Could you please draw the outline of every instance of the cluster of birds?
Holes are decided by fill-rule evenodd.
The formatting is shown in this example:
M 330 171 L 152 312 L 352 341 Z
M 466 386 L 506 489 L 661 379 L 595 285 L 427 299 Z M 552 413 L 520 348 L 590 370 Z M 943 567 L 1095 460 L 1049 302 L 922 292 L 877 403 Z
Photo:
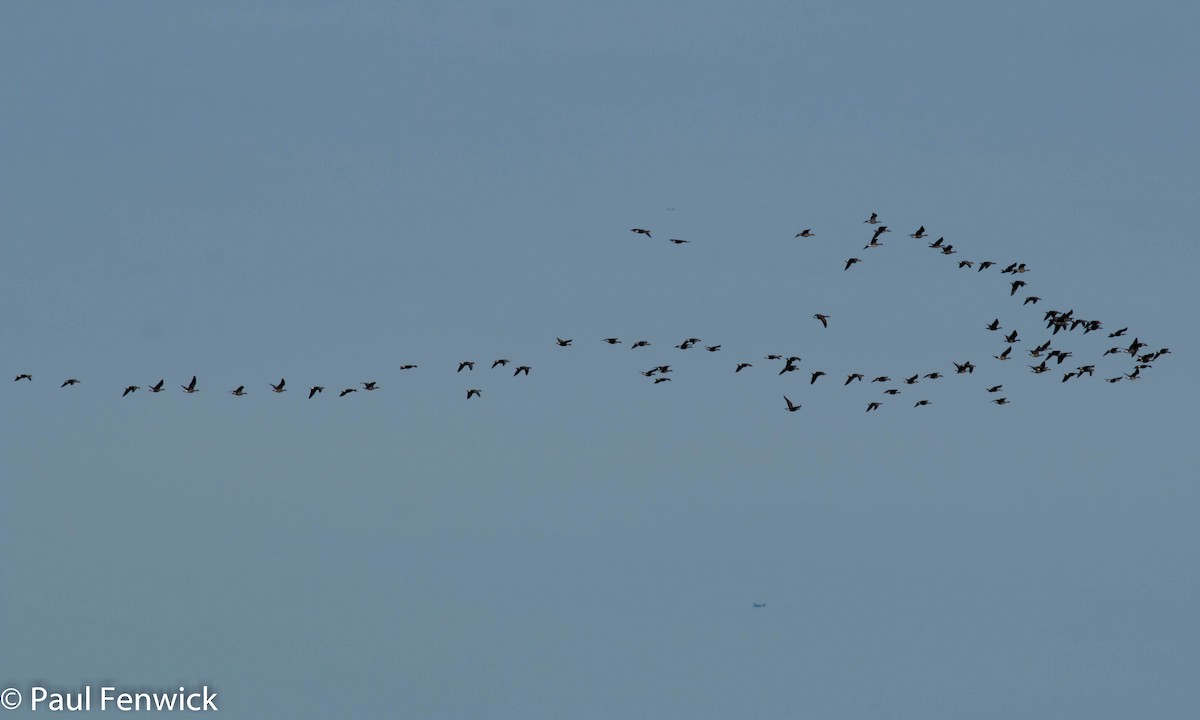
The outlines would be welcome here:
M 1039 375 L 1059 369 L 1065 361 L 1075 356 L 1073 351 L 1051 346 L 1060 332 L 1072 333 L 1081 329 L 1084 336 L 1104 329 L 1100 321 L 1076 316 L 1075 310 L 1046 310 L 1042 318 L 1051 337 L 1026 352 L 1039 363 L 1027 365 L 1032 373 Z M 1147 343 L 1135 336 L 1129 344 L 1110 347 L 1102 356 L 1126 356 L 1134 360 L 1131 370 L 1104 379 L 1109 383 L 1138 380 L 1158 360 L 1171 352 L 1168 347 L 1149 352 Z M 913 374 L 894 382 L 889 375 L 876 375 L 868 382 L 884 384 L 883 396 L 894 397 L 902 393 L 898 385 L 914 386 L 924 380 L 936 380 L 946 377 L 940 371 Z M 870 239 L 864 249 L 881 248 L 880 237 L 892 231 L 873 213 L 864 222 L 872 227 Z M 657 364 L 639 373 L 654 384 L 670 383 L 673 370 L 671 364 Z M 1022 342 L 1019 330 L 1010 328 L 1002 337 L 1006 346 L 992 358 L 1002 362 L 1012 359 L 1016 344 Z M 767 354 L 765 360 L 784 362 L 778 376 L 800 371 L 801 358 L 795 355 Z M 705 344 L 700 338 L 688 337 L 672 347 L 684 351 L 699 347 L 710 354 L 722 351 L 722 344 Z M 1063 373 L 1061 382 L 1093 377 L 1097 368 L 1095 363 L 1077 366 Z M 378 381 L 364 381 L 339 391 L 338 396 L 343 397 L 359 391 L 372 392 L 381 389 Z M 982 272 L 999 264 L 993 261 L 959 260 L 957 266 Z M 987 387 L 985 392 L 998 396 L 989 401 L 997 405 L 1010 404 L 1001 384 Z M 998 271 L 1002 274 L 1023 275 L 1031 270 L 1024 262 L 1013 262 Z M 953 246 L 940 237 L 927 246 L 943 255 L 957 254 Z M 972 361 L 952 362 L 955 375 L 971 375 L 977 367 Z M 865 383 L 867 375 L 860 372 L 848 372 L 842 385 L 848 386 L 855 382 Z M 274 394 L 288 391 L 285 377 L 266 384 Z M 465 360 L 457 363 L 456 373 L 475 372 L 476 360 Z M 197 377 L 192 375 L 190 382 L 179 386 L 184 393 L 193 394 L 200 390 Z M 833 315 L 819 311 L 811 316 L 827 330 Z M 753 363 L 740 360 L 733 364 L 733 372 L 737 374 L 755 367 Z M 555 337 L 555 347 L 574 348 L 574 338 Z M 512 377 L 529 376 L 532 369 L 530 365 L 516 365 Z M 1010 286 L 1010 298 L 1027 285 L 1024 279 L 1014 279 Z M 151 394 L 166 390 L 164 378 L 145 387 Z M 1005 330 L 998 317 L 982 327 L 989 332 Z M 784 394 L 785 407 L 788 412 L 798 412 L 802 406 Z M 325 385 L 311 385 L 307 390 L 308 400 L 324 392 Z M 237 398 L 250 394 L 244 384 L 226 391 Z M 505 357 L 491 362 L 491 369 L 507 369 L 511 361 Z M 930 236 L 923 225 L 908 236 L 922 241 Z M 627 344 L 633 350 L 651 347 L 651 341 L 640 339 Z M 1021 307 L 1038 304 L 1042 299 L 1034 294 L 1023 297 Z M 122 398 L 138 392 L 143 386 L 126 384 L 121 393 Z M 809 371 L 809 386 L 828 374 L 822 370 Z M 483 390 L 474 387 L 466 389 L 466 399 L 482 398 Z M 599 340 L 608 346 L 626 345 L 619 337 L 606 337 Z M 866 412 L 878 411 L 883 405 L 882 399 L 867 403 Z M 1109 338 L 1126 338 L 1129 328 L 1123 328 L 1107 334 Z M 82 381 L 73 377 L 62 381 L 60 389 L 79 385 Z M 13 380 L 33 383 L 32 373 L 20 373 Z M 794 235 L 798 238 L 817 237 L 810 227 Z M 652 238 L 652 232 L 644 228 L 631 228 L 632 233 Z M 845 271 L 863 260 L 852 256 L 845 263 Z M 930 399 L 918 399 L 912 407 L 923 407 L 931 404 Z M 399 365 L 401 371 L 416 370 L 418 364 Z M 673 237 L 670 242 L 680 246 L 691 241 Z
M 1149 346 L 1136 337 L 1127 347 L 1110 347 L 1103 355 L 1128 355 L 1135 360 L 1132 370 L 1104 379 L 1109 383 L 1137 380 L 1157 360 L 1171 351 L 1165 347 L 1153 352 L 1142 352 Z M 1043 319 L 1053 339 L 1061 330 L 1069 332 L 1081 329 L 1083 335 L 1102 330 L 1103 324 L 1099 320 L 1076 317 L 1074 309 L 1064 311 L 1051 309 L 1045 312 Z M 1030 357 L 1041 361 L 1028 367 L 1033 374 L 1043 374 L 1055 369 L 1049 364 L 1052 359 L 1056 367 L 1075 355 L 1072 351 L 1052 348 L 1052 338 L 1028 351 Z M 883 247 L 882 237 L 892 230 L 880 220 L 878 213 L 873 213 L 863 222 L 871 227 L 871 237 L 863 249 L 868 250 Z M 1014 329 L 1003 337 L 1007 347 L 993 357 L 1001 362 L 1011 359 L 1015 343 L 1021 342 L 1018 330 Z M 982 272 L 999 265 L 995 260 L 957 260 L 958 268 Z M 1086 364 L 1064 373 L 1061 382 L 1084 377 L 1094 377 L 1096 364 Z M 785 361 L 779 375 L 799 370 L 800 358 L 795 356 L 767 355 L 767 359 Z M 947 256 L 959 253 L 943 236 L 928 243 L 927 247 Z M 1011 262 L 998 271 L 1002 274 L 1023 275 L 1031 270 L 1025 262 Z M 903 379 L 905 385 L 915 385 L 922 379 L 935 380 L 945 376 L 936 371 L 924 374 L 919 373 Z M 972 374 L 976 367 L 970 360 L 960 363 L 954 361 L 955 374 Z M 1010 281 L 1010 298 L 1028 284 L 1020 278 Z M 922 224 L 908 237 L 919 240 L 931 238 Z M 1038 304 L 1043 299 L 1035 294 L 1023 297 L 1022 306 Z M 797 412 L 802 406 L 784 395 L 787 412 Z M 851 372 L 842 385 L 866 379 L 863 373 Z M 810 238 L 818 236 L 811 228 L 806 228 L 795 234 L 794 238 Z M 826 329 L 829 325 L 830 314 L 818 313 L 813 315 Z M 990 332 L 1003 329 L 998 317 L 984 327 Z M 864 261 L 857 256 L 845 260 L 844 271 Z M 647 376 L 669 371 L 669 366 L 660 366 L 642 374 Z M 692 338 L 675 347 L 686 350 L 701 340 Z M 820 370 L 810 373 L 810 385 L 827 374 Z M 990 401 L 998 406 L 1012 403 L 1007 397 L 999 396 Z M 882 401 L 872 401 L 867 404 L 866 412 L 878 410 L 882 405 Z M 1109 333 L 1110 339 L 1126 336 L 1128 327 Z M 1003 385 L 994 385 L 986 388 L 987 393 L 997 394 L 1003 392 Z M 652 238 L 651 231 L 644 228 L 633 228 L 632 232 Z M 902 392 L 899 388 L 889 387 L 882 393 L 894 397 Z M 754 366 L 747 362 L 739 362 L 735 367 L 735 373 Z M 871 382 L 889 383 L 892 379 L 886 375 L 873 378 Z M 913 407 L 922 407 L 932 404 L 929 399 L 919 399 Z M 676 244 L 689 242 L 681 239 L 671 239 Z M 719 350 L 719 346 L 705 346 L 710 350 Z M 655 383 L 670 379 L 660 378 Z

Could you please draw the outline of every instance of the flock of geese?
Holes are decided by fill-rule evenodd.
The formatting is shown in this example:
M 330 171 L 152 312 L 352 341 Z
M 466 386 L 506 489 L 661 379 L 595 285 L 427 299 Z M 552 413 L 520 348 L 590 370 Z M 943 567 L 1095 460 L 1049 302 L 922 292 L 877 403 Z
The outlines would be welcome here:
M 1041 316 L 1050 337 L 1025 352 L 1038 363 L 1027 365 L 1031 373 L 1039 375 L 1061 370 L 1065 361 L 1076 356 L 1073 351 L 1052 346 L 1060 332 L 1085 335 L 1104 330 L 1101 321 L 1076 316 L 1075 311 L 1050 309 Z M 1127 357 L 1133 363 L 1129 370 L 1104 379 L 1109 383 L 1137 380 L 1170 350 L 1165 347 L 1153 351 L 1136 336 L 1124 346 L 1130 328 L 1124 327 L 1106 334 L 1118 343 L 1108 348 L 1101 356 Z M 913 386 L 924 380 L 934 381 L 946 377 L 940 371 L 915 373 L 896 382 L 888 375 L 874 376 L 869 382 L 883 384 L 882 396 L 893 398 L 903 393 L 898 385 Z M 1022 341 L 1018 329 L 1005 329 L 998 317 L 981 327 L 988 332 L 1009 331 L 1000 335 L 1005 347 L 992 357 L 996 361 L 1005 362 L 1014 358 L 1014 346 Z M 873 212 L 864 223 L 871 226 L 871 237 L 863 249 L 872 250 L 883 246 L 882 237 L 892 231 Z M 639 373 L 656 385 L 671 382 L 672 365 L 659 364 Z M 1095 363 L 1076 366 L 1063 372 L 1060 383 L 1094 377 Z M 710 354 L 722 351 L 722 344 L 705 344 L 700 338 L 690 337 L 673 346 L 682 352 L 699 347 Z M 801 357 L 767 354 L 765 360 L 783 362 L 778 376 L 800 371 Z M 379 382 L 371 380 L 342 389 L 336 394 L 343 398 L 358 391 L 372 392 L 380 389 Z M 957 260 L 957 268 L 983 272 L 999 265 L 993 261 Z M 956 255 L 955 247 L 941 236 L 927 246 L 941 255 Z M 990 402 L 999 406 L 1012 403 L 1003 393 L 1003 384 L 986 387 L 986 393 L 996 396 Z M 1020 276 L 1031 271 L 1025 262 L 1013 262 L 1000 269 L 999 273 Z M 952 362 L 955 375 L 971 375 L 977 366 L 970 360 Z M 848 372 L 842 386 L 866 382 L 866 374 L 859 372 Z M 193 394 L 200 391 L 197 377 L 193 375 L 188 383 L 179 386 L 184 393 Z M 288 391 L 286 379 L 281 377 L 278 383 L 266 383 L 272 393 L 280 394 Z M 457 363 L 456 373 L 474 372 L 476 360 L 465 360 Z M 166 391 L 165 378 L 146 386 L 144 390 L 156 394 Z M 574 338 L 555 337 L 555 348 L 574 348 Z M 818 312 L 811 317 L 828 330 L 832 315 Z M 737 374 L 754 367 L 753 363 L 740 360 L 733 364 L 733 373 Z M 1010 298 L 1028 284 L 1018 277 L 1010 283 Z M 516 365 L 511 376 L 529 376 L 532 369 L 530 365 Z M 908 238 L 924 240 L 930 237 L 924 226 L 919 226 Z M 824 370 L 814 370 L 809 373 L 809 386 L 828 375 Z M 250 394 L 244 384 L 225 392 L 237 398 Z M 500 358 L 491 362 L 491 369 L 507 370 L 510 359 Z M 785 409 L 796 413 L 802 406 L 784 394 Z M 327 389 L 321 385 L 311 385 L 306 392 L 310 400 Z M 1035 295 L 1025 295 L 1020 307 L 1039 304 L 1041 298 Z M 139 385 L 125 385 L 120 395 L 125 397 L 144 389 Z M 650 347 L 651 341 L 640 339 L 627 344 L 633 350 Z M 483 390 L 474 387 L 466 389 L 466 399 L 482 398 Z M 868 402 L 867 413 L 879 410 L 886 402 L 881 399 Z M 795 238 L 812 238 L 818 236 L 810 227 L 796 233 Z M 610 346 L 625 345 L 619 337 L 606 337 L 599 340 Z M 73 377 L 63 380 L 59 388 L 75 387 L 82 382 Z M 33 382 L 33 375 L 24 371 L 14 378 L 15 382 Z M 864 261 L 856 256 L 845 260 L 844 271 Z M 652 239 L 652 230 L 632 227 L 631 232 Z M 930 399 L 917 399 L 913 408 L 930 406 Z M 417 364 L 403 364 L 398 370 L 409 371 L 419 368 Z M 677 245 L 689 244 L 690 240 L 672 238 L 668 241 Z

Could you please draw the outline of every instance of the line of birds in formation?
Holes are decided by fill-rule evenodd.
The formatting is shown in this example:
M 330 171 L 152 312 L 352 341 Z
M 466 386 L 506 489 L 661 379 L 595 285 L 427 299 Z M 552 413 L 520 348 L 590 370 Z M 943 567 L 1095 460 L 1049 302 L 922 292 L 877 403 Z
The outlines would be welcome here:
M 1168 348 L 1142 353 L 1148 345 L 1136 337 L 1127 347 L 1110 347 L 1103 356 L 1127 354 L 1136 360 L 1133 371 L 1105 379 L 1109 383 L 1140 379 L 1142 370 L 1151 368 L 1154 361 L 1171 352 Z M 1042 318 L 1053 337 L 1061 331 L 1073 331 L 1083 327 L 1083 336 L 1102 329 L 1101 321 L 1074 317 L 1074 309 L 1066 311 L 1048 310 Z M 1028 365 L 1034 375 L 1049 372 L 1051 358 L 1060 366 L 1073 352 L 1051 348 L 1051 339 L 1029 351 L 1031 358 L 1042 360 L 1038 365 Z M 668 363 L 639 372 L 657 384 L 671 382 L 672 367 Z M 873 212 L 865 223 L 876 227 L 866 248 L 880 247 L 879 237 L 890 231 Z M 764 359 L 785 361 L 779 376 L 799 370 L 800 357 L 769 354 Z M 1016 329 L 1003 336 L 1008 347 L 993 357 L 1000 361 L 1010 360 L 1014 343 L 1022 342 Z M 701 339 L 692 337 L 673 347 L 684 351 L 699 346 L 711 353 L 720 351 L 723 345 L 703 345 Z M 1064 374 L 1061 382 L 1094 374 L 1096 365 L 1088 363 Z M 915 385 L 922 379 L 936 380 L 945 377 L 937 371 L 923 374 L 918 373 L 903 379 L 905 385 Z M 954 248 L 941 237 L 927 246 L 947 255 L 956 254 Z M 1025 263 L 1011 263 L 999 272 L 1011 274 L 1022 274 L 1030 271 Z M 976 367 L 972 362 L 954 363 L 956 374 L 972 374 Z M 865 381 L 864 373 L 853 372 L 847 375 L 843 385 Z M 191 394 L 200 391 L 194 375 L 188 384 L 180 386 L 185 393 Z M 274 393 L 287 392 L 286 380 L 282 377 L 278 383 L 267 383 Z M 456 373 L 475 370 L 476 361 L 458 362 Z M 813 316 L 827 330 L 832 315 L 816 312 Z M 164 392 L 165 380 L 161 379 L 155 384 L 145 386 L 150 393 Z M 360 382 L 363 391 L 369 392 L 381 389 L 377 381 Z M 313 385 L 307 390 L 309 399 L 325 391 L 325 386 Z M 1019 278 L 1011 283 L 1010 297 L 1027 284 Z M 984 326 L 987 331 L 1001 331 L 1001 321 L 997 318 Z M 518 365 L 512 376 L 529 375 L 532 366 Z M 572 347 L 575 340 L 555 337 L 556 347 Z M 802 406 L 784 395 L 788 412 L 798 411 Z M 921 240 L 929 237 L 923 225 L 909 237 Z M 482 389 L 472 388 L 466 390 L 466 399 L 482 397 Z M 492 363 L 491 368 L 506 368 L 511 361 L 502 357 Z M 249 394 L 243 384 L 227 393 L 240 397 Z M 648 340 L 637 340 L 629 346 L 634 350 L 651 346 Z M 734 374 L 755 366 L 748 362 L 736 362 Z M 794 236 L 798 238 L 816 237 L 811 228 L 806 228 Z M 810 386 L 827 373 L 818 370 L 810 373 Z M 623 344 L 619 337 L 606 337 L 601 341 L 612 346 Z M 1038 303 L 1042 298 L 1031 295 L 1024 298 L 1022 306 Z M 360 389 L 354 386 L 341 389 L 337 396 L 344 397 Z M 978 273 L 997 265 L 992 261 L 979 262 Z M 121 397 L 137 392 L 142 386 L 127 385 Z M 893 380 L 886 374 L 872 378 L 871 382 L 889 383 Z M 69 378 L 61 384 L 62 388 L 81 384 L 78 378 Z M 1125 337 L 1128 327 L 1108 334 L 1109 338 Z M 632 232 L 652 238 L 652 231 L 634 227 Z M 13 381 L 32 381 L 32 374 L 20 373 Z M 883 402 L 873 401 L 868 404 L 867 413 L 879 409 Z M 987 387 L 987 393 L 1000 393 L 1003 384 Z M 992 403 L 1003 405 L 1011 403 L 1007 397 L 997 397 Z M 930 406 L 931 400 L 921 398 L 913 407 Z M 902 392 L 897 388 L 887 388 L 883 394 L 894 396 Z M 862 260 L 852 257 L 846 261 L 845 270 Z M 958 263 L 959 268 L 971 268 L 975 263 L 963 260 Z M 400 365 L 400 370 L 414 370 L 417 364 Z M 690 241 L 672 237 L 671 243 L 684 244 Z

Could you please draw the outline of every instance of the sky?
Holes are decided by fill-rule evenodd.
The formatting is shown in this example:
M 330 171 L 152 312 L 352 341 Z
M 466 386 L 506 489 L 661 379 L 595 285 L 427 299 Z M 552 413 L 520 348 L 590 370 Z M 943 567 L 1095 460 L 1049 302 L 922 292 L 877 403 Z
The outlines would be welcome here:
M 1194 373 L 1197 167 L 1195 4 L 1082 2 L 284 2 L 9 2 L 0 7 L 0 304 L 0 687 L 31 689 L 212 687 L 223 717 L 606 718 L 1195 718 L 1200 644 Z M 1050 308 L 1103 322 L 1104 332 L 1058 334 L 1053 346 L 1074 353 L 1060 369 L 1096 364 L 1095 378 L 1030 373 L 1027 351 L 1050 337 L 1041 317 Z M 1133 382 L 1102 383 L 1132 369 L 1131 359 L 1101 354 L 1134 338 L 1171 351 Z M 958 260 L 1028 263 L 1027 286 L 1010 296 L 1011 275 L 956 266 Z M 992 359 L 1007 345 L 983 327 L 994 319 L 1020 333 L 1010 362 Z M 772 353 L 801 356 L 800 371 L 781 375 Z M 869 250 L 872 211 L 893 231 Z M 900 378 L 937 371 L 948 377 L 904 386 Z M 940 236 L 958 251 L 948 258 L 925 246 Z M 852 371 L 894 380 L 842 385 Z M 669 384 L 638 373 L 669 363 Z M 689 336 L 721 350 L 674 348 Z

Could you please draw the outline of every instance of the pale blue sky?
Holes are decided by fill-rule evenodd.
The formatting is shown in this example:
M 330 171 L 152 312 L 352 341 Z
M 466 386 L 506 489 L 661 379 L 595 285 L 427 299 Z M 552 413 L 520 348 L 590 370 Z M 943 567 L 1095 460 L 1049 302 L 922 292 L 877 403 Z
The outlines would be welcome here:
M 589 718 L 1195 718 L 1200 647 L 1194 376 L 1197 166 L 1196 9 L 1192 3 L 718 2 L 10 3 L 0 8 L 0 304 L 0 686 L 213 685 L 224 717 Z M 1049 307 L 1104 321 L 1106 332 L 1055 338 L 1098 375 L 1076 381 L 1029 374 L 1023 352 L 1048 337 L 1039 320 Z M 1102 383 L 1130 362 L 1098 357 L 1121 326 L 1169 354 L 1138 382 Z M 971 358 L 981 369 L 883 396 L 881 383 L 841 386 L 849 371 L 903 378 Z M 1010 276 L 956 269 L 958 259 L 1028 262 L 1027 291 L 1009 298 Z M 996 316 L 1022 334 L 1010 363 L 991 360 L 1005 345 L 982 326 Z M 947 259 L 906 236 L 922 225 L 960 250 Z M 893 228 L 882 249 L 864 250 L 871 211 Z M 171 392 L 119 398 L 122 387 L 162 379 Z M 528 379 L 488 367 L 500 356 L 534 367 Z M 636 371 L 670 362 L 673 382 L 655 386 Z M 773 352 L 802 356 L 802 370 L 780 378 Z M 690 335 L 724 346 L 719 353 L 671 348 Z M 368 379 L 383 389 L 339 399 L 334 391 Z M 983 388 L 1000 382 L 1013 405 L 997 408 Z M 201 393 L 177 390 L 196 373 Z M 285 375 L 290 393 L 268 392 Z

